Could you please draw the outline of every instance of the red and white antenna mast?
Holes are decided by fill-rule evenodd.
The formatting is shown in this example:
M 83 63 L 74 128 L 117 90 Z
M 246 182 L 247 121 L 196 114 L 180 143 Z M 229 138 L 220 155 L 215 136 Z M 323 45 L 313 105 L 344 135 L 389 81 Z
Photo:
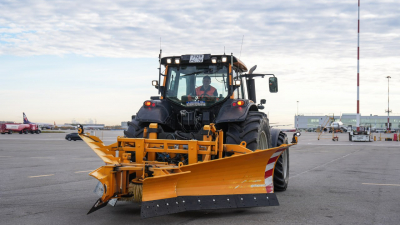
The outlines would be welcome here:
M 359 102 L 359 58 L 360 54 L 359 49 L 360 31 L 360 0 L 358 0 L 358 40 L 357 45 L 358 43 L 357 50 L 357 111 L 356 120 L 357 132 L 359 132 L 360 128 L 360 119 Z

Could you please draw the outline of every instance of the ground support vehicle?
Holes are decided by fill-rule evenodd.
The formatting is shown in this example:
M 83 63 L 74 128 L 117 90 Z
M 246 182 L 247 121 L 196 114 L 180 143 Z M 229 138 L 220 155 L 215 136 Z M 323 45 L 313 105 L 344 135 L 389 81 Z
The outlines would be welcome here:
M 350 124 L 349 141 L 358 142 L 370 142 L 374 141 L 373 136 L 372 136 L 370 127 L 365 127 L 361 126 L 359 127 L 359 131 L 354 130 Z
M 25 134 L 31 133 L 32 134 L 36 133 L 37 134 L 41 133 L 36 124 L 16 124 L 12 123 L 10 124 L 0 124 L 0 133 L 3 134 L 7 133 L 10 134 L 16 132 L 20 134 L 24 133 Z
M 283 191 L 287 189 L 289 178 L 289 147 L 297 143 L 296 133 L 289 145 L 287 135 L 279 130 L 270 128 L 267 115 L 259 110 L 264 108 L 265 100 L 261 100 L 260 104 L 256 104 L 255 77 L 269 76 L 269 88 L 271 93 L 278 92 L 277 79 L 273 74 L 254 74 L 255 66 L 246 75 L 247 67 L 233 55 L 185 55 L 160 58 L 159 79 L 151 82 L 159 91 L 160 96 L 154 97 L 144 103 L 137 114 L 133 116 L 124 137 L 118 137 L 116 143 L 106 146 L 99 138 L 84 133 L 83 127 L 79 125 L 79 135 L 106 164 L 89 174 L 99 180 L 96 190 L 100 197 L 88 213 L 91 213 L 109 204 L 115 205 L 115 200 L 129 200 L 141 202 L 141 216 L 144 218 L 191 210 L 269 206 L 279 205 L 274 191 Z M 165 74 L 161 73 L 161 65 L 165 66 Z
M 82 140 L 78 133 L 69 133 L 71 134 L 67 134 L 65 137 L 65 139 L 69 141 L 73 140 L 74 141 L 78 140 Z

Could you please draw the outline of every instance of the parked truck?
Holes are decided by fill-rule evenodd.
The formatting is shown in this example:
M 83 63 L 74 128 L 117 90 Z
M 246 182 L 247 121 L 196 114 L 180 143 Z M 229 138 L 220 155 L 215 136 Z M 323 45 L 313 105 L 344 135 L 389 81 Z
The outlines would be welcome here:
M 41 133 L 37 124 L 28 124 L 6 123 L 4 124 L 0 124 L 0 133 L 3 134 L 7 133 L 10 134 L 17 132 L 20 134 L 24 133 L 25 134 L 31 133 L 32 134 L 36 133 L 37 134 Z

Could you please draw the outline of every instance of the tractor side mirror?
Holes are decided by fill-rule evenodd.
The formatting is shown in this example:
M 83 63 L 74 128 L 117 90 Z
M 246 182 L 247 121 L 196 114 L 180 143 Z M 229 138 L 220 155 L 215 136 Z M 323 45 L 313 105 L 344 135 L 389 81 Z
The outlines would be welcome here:
M 277 93 L 278 91 L 278 81 L 276 77 L 270 77 L 269 80 L 269 89 L 271 93 Z
M 260 103 L 262 104 L 266 104 L 266 99 L 261 99 Z

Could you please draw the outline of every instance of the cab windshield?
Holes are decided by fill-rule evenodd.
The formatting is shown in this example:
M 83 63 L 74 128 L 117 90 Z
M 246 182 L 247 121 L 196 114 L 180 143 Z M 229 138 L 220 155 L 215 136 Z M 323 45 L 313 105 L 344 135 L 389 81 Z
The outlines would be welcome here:
M 209 106 L 226 98 L 228 94 L 228 69 L 227 65 L 216 64 L 208 65 L 190 65 L 170 66 L 168 69 L 168 77 L 166 95 L 167 98 L 184 106 Z

